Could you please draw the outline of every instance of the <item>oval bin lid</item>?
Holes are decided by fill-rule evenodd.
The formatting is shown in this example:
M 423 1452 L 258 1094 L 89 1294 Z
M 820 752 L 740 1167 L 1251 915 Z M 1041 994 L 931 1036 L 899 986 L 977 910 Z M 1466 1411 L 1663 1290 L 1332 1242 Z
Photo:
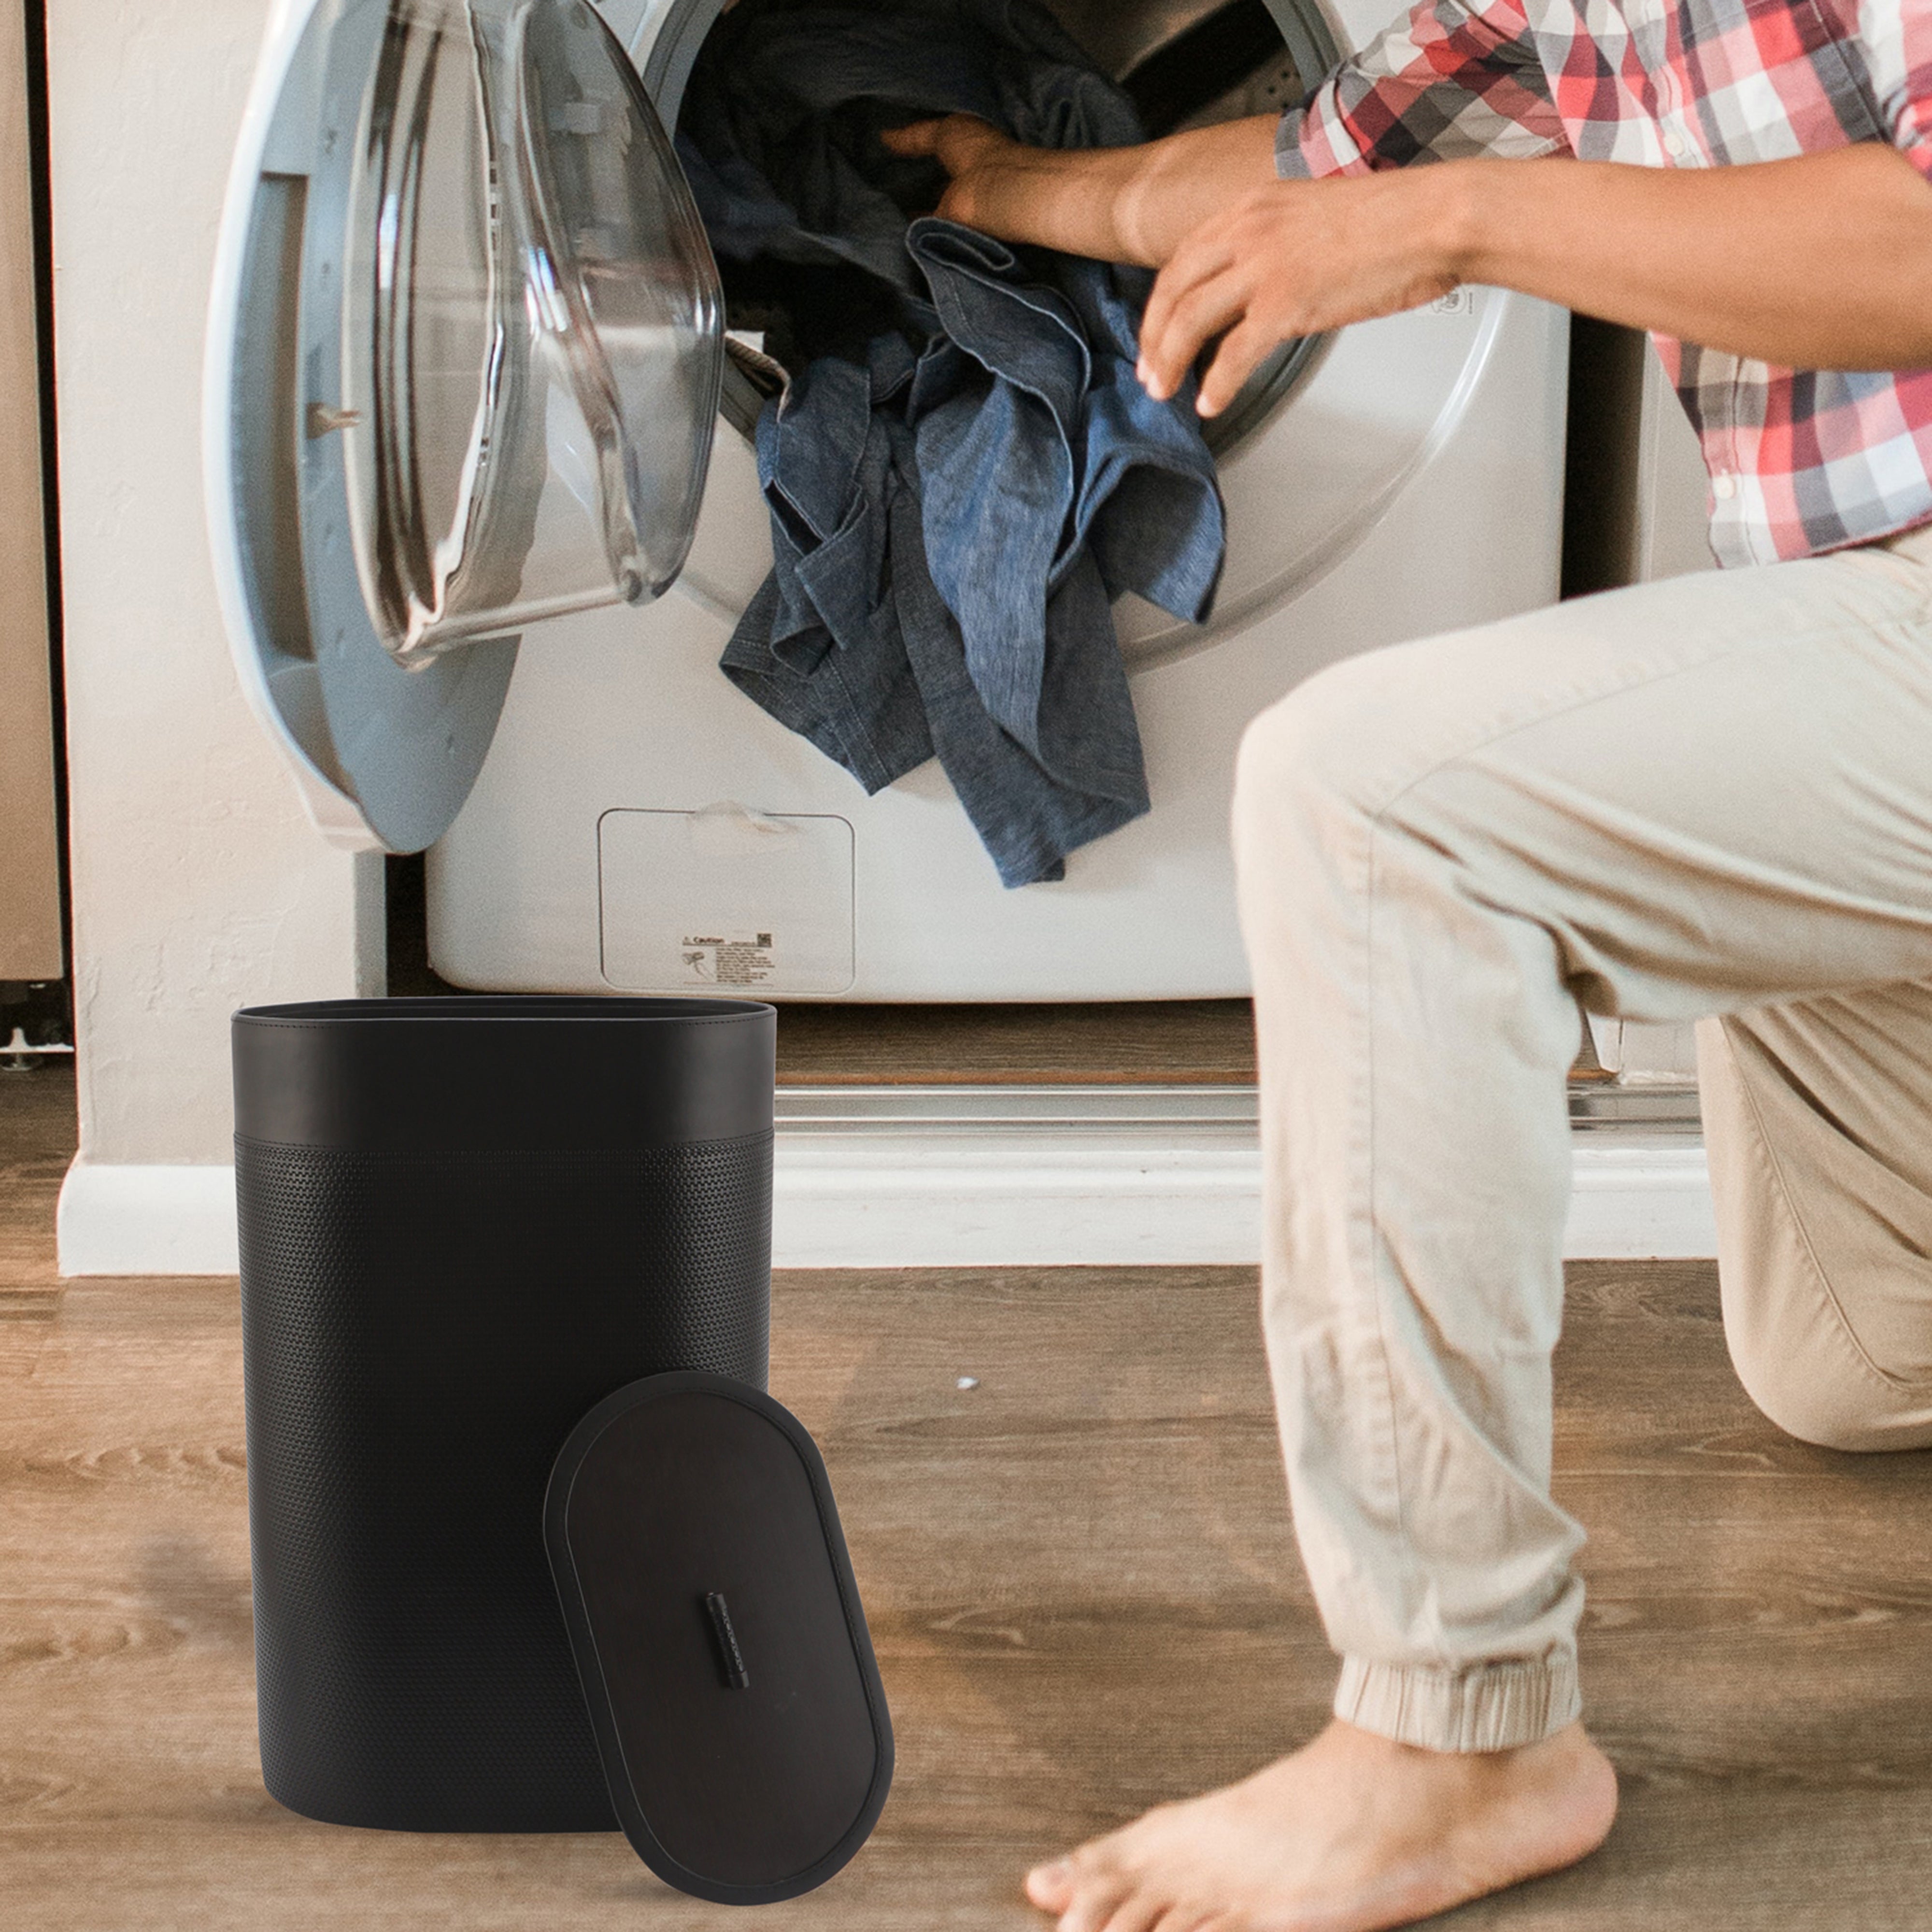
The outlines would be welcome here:
M 308 0 L 266 53 L 244 123 L 222 228 L 209 328 L 204 437 L 210 525 L 227 626 L 246 693 L 295 769 L 312 818 L 339 842 L 413 851 L 438 838 L 461 808 L 491 741 L 525 626 L 569 611 L 659 596 L 682 568 L 702 496 L 723 369 L 722 295 L 704 231 L 668 136 L 625 51 L 584 0 Z
M 614 1808 L 633 1848 L 658 1876 L 688 1894 L 722 1904 L 764 1904 L 800 1895 L 836 1873 L 865 1842 L 884 1803 L 893 1762 L 890 1718 L 822 1459 L 802 1425 L 764 1393 L 723 1377 L 694 1372 L 651 1376 L 619 1390 L 583 1418 L 558 1455 L 546 1501 L 545 1538 Z

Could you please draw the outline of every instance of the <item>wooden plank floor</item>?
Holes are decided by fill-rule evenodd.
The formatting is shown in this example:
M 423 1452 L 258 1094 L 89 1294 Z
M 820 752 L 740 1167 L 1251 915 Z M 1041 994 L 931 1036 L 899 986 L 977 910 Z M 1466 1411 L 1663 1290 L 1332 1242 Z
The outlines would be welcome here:
M 1240 1084 L 1256 1079 L 1252 1013 L 1247 1000 L 1060 1004 L 900 1006 L 789 1002 L 778 1006 L 778 1077 L 780 1085 L 930 1084 Z
M 45 1300 L 59 1292 L 51 1232 L 59 1186 L 75 1145 L 74 1085 L 70 1067 L 58 1066 L 30 1072 L 0 1072 L 0 1310 Z
M 868 1602 L 900 1739 L 898 1780 L 874 1840 L 831 1887 L 766 1917 L 800 1932 L 987 1932 L 1040 1924 L 1017 1898 L 1016 1876 L 1034 1854 L 1263 1761 L 1319 1722 L 1333 1672 L 1288 1538 L 1250 1279 L 1244 1270 L 1005 1270 L 783 1276 L 776 1287 L 773 1384 L 824 1445 Z M 238 1331 L 230 1281 L 86 1282 L 53 1294 L 46 1222 L 68 1118 L 56 1075 L 0 1087 L 0 1270 L 24 1292 L 0 1298 L 0 1926 L 43 1932 L 416 1932 L 426 1927 L 710 1932 L 746 1921 L 668 1893 L 613 1837 L 440 1838 L 343 1831 L 290 1816 L 262 1792 L 254 1759 Z M 1906 1932 L 1932 1918 L 1932 1461 L 1840 1457 L 1791 1444 L 1754 1416 L 1726 1365 L 1708 1268 L 1598 1264 L 1576 1270 L 1559 1371 L 1558 1492 L 1592 1527 L 1585 1658 L 1593 1722 L 1624 1774 L 1625 1812 L 1607 1847 L 1579 1869 L 1438 1922 L 1462 1931 Z

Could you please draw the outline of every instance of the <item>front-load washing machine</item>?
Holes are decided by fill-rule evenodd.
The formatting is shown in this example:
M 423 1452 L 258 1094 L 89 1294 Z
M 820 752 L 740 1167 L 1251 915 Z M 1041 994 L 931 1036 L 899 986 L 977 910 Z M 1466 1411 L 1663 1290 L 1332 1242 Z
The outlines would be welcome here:
M 771 560 L 749 432 L 758 399 L 724 352 L 722 293 L 669 138 L 694 59 L 726 0 L 602 0 L 602 23 L 580 0 L 318 0 L 293 7 L 266 51 L 244 127 L 220 249 L 207 386 L 211 519 L 228 620 L 251 700 L 288 754 L 316 824 L 338 842 L 428 852 L 430 957 L 446 979 L 475 988 L 927 1000 L 1202 998 L 1245 992 L 1226 818 L 1242 728 L 1299 680 L 1343 655 L 1521 612 L 1558 592 L 1567 318 L 1542 303 L 1486 288 L 1283 349 L 1212 432 L 1228 519 L 1227 559 L 1212 620 L 1196 628 L 1127 598 L 1115 610 L 1145 748 L 1151 812 L 1070 857 L 1064 881 L 1005 890 L 935 764 L 873 795 L 728 683 L 717 658 Z M 1229 71 L 1196 74 L 1188 105 L 1204 118 L 1278 107 L 1395 10 L 1388 0 L 1048 0 L 1099 65 L 1118 77 L 1232 58 Z

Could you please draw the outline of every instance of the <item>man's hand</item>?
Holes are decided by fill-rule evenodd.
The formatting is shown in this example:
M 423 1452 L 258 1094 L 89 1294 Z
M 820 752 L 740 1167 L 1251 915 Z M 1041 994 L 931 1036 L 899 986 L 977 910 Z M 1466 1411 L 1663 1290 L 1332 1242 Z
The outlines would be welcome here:
M 1201 384 L 1197 408 L 1204 416 L 1220 414 L 1273 349 L 1288 340 L 1417 306 L 1450 292 L 1459 283 L 1456 264 L 1419 170 L 1414 177 L 1372 176 L 1340 181 L 1277 181 L 1253 190 L 1180 243 L 1160 272 L 1142 320 L 1138 374 L 1152 396 L 1172 397 L 1210 342 L 1222 338 Z
M 936 158 L 952 178 L 935 212 L 944 217 L 986 232 L 997 232 L 1000 204 L 1010 198 L 1016 160 L 1025 153 L 1020 145 L 982 119 L 966 114 L 956 114 L 884 133 L 880 139 L 889 150 L 903 157 Z

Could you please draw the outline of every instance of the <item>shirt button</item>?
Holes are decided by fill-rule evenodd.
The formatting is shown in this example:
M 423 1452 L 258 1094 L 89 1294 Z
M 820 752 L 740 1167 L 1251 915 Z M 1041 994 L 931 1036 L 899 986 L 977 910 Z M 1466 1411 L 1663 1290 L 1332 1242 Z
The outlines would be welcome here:
M 1713 477 L 1712 486 L 1713 495 L 1718 500 L 1728 500 L 1736 494 L 1738 486 L 1736 477 L 1729 473 L 1718 473 Z
M 1686 144 L 1682 136 L 1674 130 L 1666 130 L 1662 135 L 1662 146 L 1665 152 L 1673 158 L 1682 157 L 1686 152 Z

